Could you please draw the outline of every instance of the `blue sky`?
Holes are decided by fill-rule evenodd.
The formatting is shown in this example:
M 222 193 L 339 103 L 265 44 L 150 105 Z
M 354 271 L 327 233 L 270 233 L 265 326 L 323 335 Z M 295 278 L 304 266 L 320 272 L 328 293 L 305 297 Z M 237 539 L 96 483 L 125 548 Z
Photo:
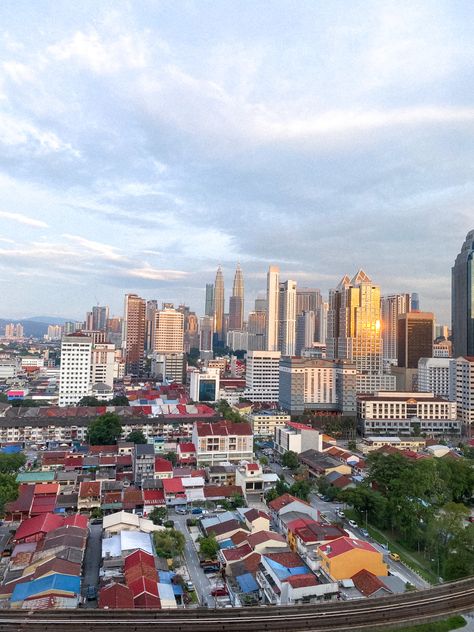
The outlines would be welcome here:
M 228 290 L 238 260 L 244 271 L 248 302 L 265 286 L 265 272 L 270 263 L 280 264 L 283 277 L 326 290 L 361 266 L 385 292 L 419 291 L 423 308 L 436 310 L 439 321 L 449 321 L 450 267 L 469 229 L 474 228 L 473 179 L 474 154 L 473 3 L 469 1 L 247 1 L 33 2 L 3 1 L 0 13 L 0 316 L 19 317 L 41 314 L 78 318 L 98 300 L 120 314 L 126 290 L 163 301 L 186 302 L 202 314 L 205 283 L 213 280 L 217 265 L 223 265 Z

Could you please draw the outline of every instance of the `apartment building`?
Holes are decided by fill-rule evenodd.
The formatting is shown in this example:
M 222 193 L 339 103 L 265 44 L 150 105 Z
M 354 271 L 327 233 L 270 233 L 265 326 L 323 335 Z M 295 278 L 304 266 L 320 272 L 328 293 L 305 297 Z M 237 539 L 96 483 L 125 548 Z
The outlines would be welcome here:
M 197 459 L 197 464 L 213 464 L 221 462 L 238 462 L 242 460 L 253 460 L 253 435 L 251 427 L 248 423 L 235 423 L 225 420 L 212 423 L 202 422 L 195 422 L 192 433 L 192 441 L 196 447 Z
M 250 401 L 266 403 L 278 402 L 279 398 L 279 375 L 280 371 L 279 367 L 281 354 L 279 351 L 250 351 L 247 355 L 246 388 L 243 396 Z

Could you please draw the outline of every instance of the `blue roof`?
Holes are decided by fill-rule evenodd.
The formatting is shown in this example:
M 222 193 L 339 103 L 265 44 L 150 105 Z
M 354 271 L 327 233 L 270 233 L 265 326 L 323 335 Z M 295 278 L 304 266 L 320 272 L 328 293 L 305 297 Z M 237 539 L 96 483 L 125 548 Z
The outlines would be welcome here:
M 245 574 L 235 577 L 239 585 L 240 590 L 244 593 L 248 593 L 255 592 L 259 590 L 259 586 L 254 578 L 251 573 L 245 573 Z
M 159 578 L 159 582 L 162 583 L 170 584 L 172 583 L 172 579 L 176 574 L 176 573 L 169 571 L 158 570 L 158 574 Z
M 21 446 L 16 445 L 13 445 L 9 446 L 4 446 L 1 450 L 2 453 L 9 454 L 19 453 L 21 450 L 22 449 Z
M 14 589 L 11 598 L 11 602 L 21 601 L 47 591 L 53 590 L 80 595 L 80 578 L 72 575 L 64 575 L 55 573 L 35 580 L 29 581 L 23 583 L 17 584 Z
M 305 565 L 297 567 L 288 568 L 277 562 L 267 557 L 266 556 L 266 561 L 281 581 L 289 577 L 294 575 L 305 574 L 309 572 L 309 569 Z
M 229 540 L 224 540 L 220 542 L 219 543 L 219 547 L 222 549 L 226 549 L 235 547 L 235 545 L 230 538 Z

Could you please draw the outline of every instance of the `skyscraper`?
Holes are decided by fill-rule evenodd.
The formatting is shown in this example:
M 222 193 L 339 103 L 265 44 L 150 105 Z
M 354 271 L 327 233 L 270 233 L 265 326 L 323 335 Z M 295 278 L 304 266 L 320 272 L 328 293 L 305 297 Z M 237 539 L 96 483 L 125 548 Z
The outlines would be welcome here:
M 155 328 L 154 351 L 160 354 L 183 353 L 184 349 L 184 314 L 180 311 L 176 310 L 173 305 L 164 303 L 163 308 L 155 313 Z
M 266 351 L 278 351 L 278 334 L 279 312 L 279 268 L 276 266 L 270 266 L 267 275 L 267 308 L 266 331 Z
M 205 308 L 205 315 L 212 317 L 214 316 L 214 285 L 211 283 L 206 284 Z
M 153 349 L 154 341 L 155 315 L 158 310 L 158 304 L 157 300 L 148 300 L 146 304 L 146 326 L 145 349 L 150 352 Z
M 471 230 L 467 235 L 460 252 L 456 258 L 452 271 L 452 327 L 453 357 L 466 356 L 474 356 L 474 230 Z
M 279 346 L 282 356 L 294 356 L 296 347 L 296 281 L 289 280 L 279 284 L 279 329 L 278 334 Z
M 243 274 L 239 264 L 237 266 L 233 283 L 233 290 L 231 298 L 230 296 L 229 309 L 229 331 L 236 330 L 240 331 L 243 327 L 244 315 L 244 283 Z
M 296 333 L 295 356 L 301 356 L 302 349 L 313 347 L 315 326 L 315 321 L 316 319 L 314 311 L 310 310 L 311 311 L 304 311 L 296 316 Z
M 224 279 L 221 267 L 219 265 L 216 275 L 214 287 L 214 331 L 218 342 L 224 345 L 224 318 L 225 300 Z
M 107 321 L 109 317 L 109 307 L 97 305 L 92 307 L 92 325 L 91 329 L 98 331 L 106 331 Z
M 398 356 L 397 353 L 397 333 L 398 319 L 401 315 L 411 311 L 411 295 L 407 293 L 403 294 L 398 294 L 383 296 L 381 300 L 381 316 L 383 349 L 383 360 L 386 365 L 396 365 Z
M 422 358 L 431 358 L 433 355 L 433 345 L 434 317 L 433 313 L 423 312 L 409 312 L 398 317 L 397 339 L 398 367 L 409 369 L 418 369 L 418 361 Z
M 134 294 L 126 294 L 125 298 L 123 332 L 123 345 L 126 369 L 126 374 L 141 375 L 143 368 L 146 326 L 146 300 Z
M 261 351 L 265 349 L 266 314 L 266 311 L 254 311 L 249 313 L 247 325 L 248 337 L 248 351 Z
M 205 316 L 200 319 L 200 323 L 199 348 L 200 352 L 205 352 L 212 353 L 213 347 L 213 318 L 210 316 Z

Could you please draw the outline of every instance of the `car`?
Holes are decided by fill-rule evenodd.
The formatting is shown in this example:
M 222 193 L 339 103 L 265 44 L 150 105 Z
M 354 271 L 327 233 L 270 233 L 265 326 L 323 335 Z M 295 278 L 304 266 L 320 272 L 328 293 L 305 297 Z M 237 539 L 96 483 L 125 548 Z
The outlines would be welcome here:
M 211 590 L 211 595 L 214 597 L 222 597 L 227 596 L 228 592 L 226 587 L 224 586 L 218 586 L 220 587 L 216 587 Z
M 340 510 L 337 510 L 336 513 L 338 517 L 343 519 L 344 517 L 345 519 L 345 515 L 344 511 Z
M 184 507 L 177 506 L 176 508 L 175 506 L 175 512 L 178 514 L 185 515 L 187 513 L 187 509 Z
M 331 499 L 327 496 L 322 496 L 321 500 L 325 502 L 329 502 L 330 500 Z
M 400 555 L 394 552 L 390 552 L 389 554 L 389 558 L 394 561 L 399 562 L 400 560 Z
M 365 537 L 369 537 L 370 534 L 369 533 L 366 529 L 361 528 L 360 530 L 361 534 Z
M 203 509 L 198 507 L 191 509 L 191 514 L 198 515 L 202 514 L 203 513 Z
M 357 523 L 353 520 L 349 520 L 348 522 L 349 526 L 353 528 L 357 528 L 358 527 Z
M 195 589 L 194 585 L 192 581 L 188 580 L 187 582 L 186 580 L 186 589 L 189 591 L 195 591 Z
M 86 590 L 86 597 L 88 601 L 96 600 L 97 596 L 97 590 L 96 586 L 92 585 L 89 585 Z
M 219 566 L 217 565 L 210 565 L 208 566 L 203 566 L 202 569 L 205 574 L 209 574 L 216 573 L 219 571 Z

